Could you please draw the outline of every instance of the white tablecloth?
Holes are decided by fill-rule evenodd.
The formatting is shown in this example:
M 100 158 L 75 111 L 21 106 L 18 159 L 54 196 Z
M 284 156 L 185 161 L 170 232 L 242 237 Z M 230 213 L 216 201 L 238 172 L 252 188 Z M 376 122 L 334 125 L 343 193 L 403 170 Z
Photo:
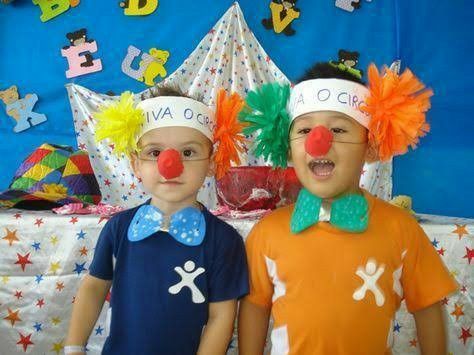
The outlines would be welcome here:
M 23 354 L 48 354 L 61 353 L 68 326 L 72 304 L 81 279 L 86 274 L 93 255 L 93 249 L 100 231 L 107 220 L 98 216 L 86 215 L 74 215 L 64 216 L 46 212 L 11 210 L 2 210 L 0 214 L 0 355 Z M 474 294 L 474 245 L 474 220 L 421 215 L 421 224 L 444 261 L 461 286 L 461 291 L 444 301 L 448 316 L 449 338 L 449 352 L 456 355 L 474 354 L 473 300 Z M 416 354 L 418 350 L 414 322 L 403 306 L 398 314 L 394 329 L 394 354 Z M 106 304 L 90 338 L 88 346 L 89 354 L 99 354 L 106 335 Z M 228 220 L 245 238 L 256 220 Z M 229 353 L 236 353 L 236 339 L 233 339 Z

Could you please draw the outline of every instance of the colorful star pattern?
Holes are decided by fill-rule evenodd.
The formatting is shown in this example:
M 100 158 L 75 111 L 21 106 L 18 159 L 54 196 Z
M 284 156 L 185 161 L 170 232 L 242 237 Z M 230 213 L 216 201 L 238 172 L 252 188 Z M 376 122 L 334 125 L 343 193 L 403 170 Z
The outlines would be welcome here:
M 58 237 L 56 235 L 52 235 L 50 238 L 50 243 L 54 245 L 56 245 L 58 242 Z
M 97 335 L 102 334 L 102 333 L 104 329 L 105 328 L 103 328 L 99 325 L 95 330 L 95 334 Z
M 394 332 L 398 332 L 399 334 L 401 327 L 401 325 L 397 322 L 394 327 L 393 330 Z
M 75 267 L 73 271 L 77 273 L 78 275 L 82 274 L 80 273 L 84 271 L 87 269 L 83 266 L 87 263 L 85 262 L 81 264 L 75 263 Z
M 11 339 L 12 353 L 19 350 L 24 351 L 24 345 L 29 353 L 61 353 L 67 324 L 64 320 L 69 319 L 72 304 L 80 279 L 86 274 L 93 256 L 93 249 L 104 223 L 99 216 L 84 218 L 77 216 L 74 224 L 70 223 L 72 216 L 57 216 L 43 212 L 41 216 L 27 213 L 22 214 L 22 225 L 3 223 L 3 221 L 17 221 L 13 216 L 15 211 L 0 214 L 0 222 L 10 231 L 17 230 L 16 236 L 22 236 L 10 246 L 7 241 L 0 241 L 0 247 L 6 260 L 10 260 L 11 274 L 5 272 L 0 278 L 0 285 L 10 296 L 10 302 L 0 306 L 0 343 L 4 342 L 3 334 Z M 468 238 L 452 238 L 452 231 L 456 229 L 455 224 L 439 223 L 424 220 L 422 226 L 429 236 L 434 248 L 444 250 L 442 257 L 448 263 L 448 268 L 457 279 L 460 286 L 460 292 L 447 296 L 441 300 L 441 304 L 448 309 L 448 327 L 451 341 L 449 351 L 455 355 L 467 353 L 472 349 L 472 320 L 469 315 L 473 312 L 472 305 L 469 300 L 473 291 L 472 279 L 468 277 L 469 268 L 473 266 L 472 255 L 470 265 L 468 256 L 471 249 Z M 399 316 L 406 311 L 397 314 L 392 327 L 395 349 L 402 349 L 397 353 L 414 354 L 420 350 L 412 322 L 408 319 Z M 89 346 L 98 350 L 106 337 L 105 314 L 96 324 L 92 333 Z M 41 230 L 48 231 L 54 230 L 58 243 L 50 243 L 51 234 L 41 235 L 34 223 L 37 218 L 41 218 L 43 222 Z M 22 272 L 22 263 L 24 267 L 24 276 L 20 279 L 15 276 Z M 471 230 L 472 223 L 458 223 Z M 40 257 L 45 252 L 51 256 L 45 260 Z M 63 313 L 58 313 L 58 301 L 62 305 Z M 41 242 L 41 248 L 36 251 L 34 245 Z M 40 313 L 29 312 L 31 306 Z M 84 238 L 77 237 L 84 233 Z M 8 302 L 2 299 L 2 303 Z
M 25 271 L 26 265 L 29 264 L 33 264 L 29 259 L 30 253 L 24 254 L 26 255 L 20 255 L 18 252 L 17 254 L 17 258 L 18 260 L 14 263 L 20 265 L 22 270 Z
M 458 321 L 459 317 L 463 316 L 464 314 L 463 309 L 462 311 L 463 305 L 458 305 L 457 302 L 454 306 L 455 308 L 453 312 L 451 313 L 450 314 L 456 317 L 456 321 Z
M 64 347 L 62 340 L 61 342 L 53 343 L 52 348 L 51 347 L 50 351 L 54 351 L 57 355 L 61 354 Z
M 36 275 L 35 277 L 35 281 L 38 285 L 42 280 L 43 282 L 43 275 L 39 274 L 41 275 Z
M 35 328 L 37 332 L 43 331 L 42 330 L 42 324 L 38 322 L 36 322 L 33 327 Z
M 93 256 L 93 251 L 100 231 L 104 225 L 104 218 L 97 216 L 93 218 L 78 216 L 67 216 L 55 215 L 49 212 L 31 211 L 20 213 L 12 209 L 11 211 L 0 211 L 0 265 L 4 271 L 0 276 L 0 284 L 1 294 L 5 296 L 0 298 L 0 353 L 44 353 L 63 354 L 64 340 L 72 305 L 71 301 L 75 296 L 79 282 L 86 273 Z M 91 354 L 98 353 L 101 345 L 105 339 L 105 319 L 101 319 L 95 327 L 90 339 L 89 348 L 93 350 Z M 10 265 L 3 265 L 4 259 Z M 75 248 L 69 250 L 70 245 Z
M 8 315 L 2 319 L 9 321 L 13 327 L 17 321 L 21 321 L 19 314 L 20 310 L 12 311 L 9 307 L 8 310 Z
M 2 239 L 7 241 L 9 244 L 9 246 L 12 246 L 13 244 L 13 242 L 15 242 L 19 241 L 19 238 L 16 236 L 17 230 L 13 230 L 11 231 L 7 228 L 5 228 L 6 232 L 6 234 Z
M 465 247 L 466 251 L 466 255 L 465 255 L 462 257 L 467 259 L 469 264 L 471 264 L 471 259 L 474 258 L 474 249 L 471 249 L 467 247 Z
M 39 219 L 36 219 L 34 224 L 39 228 L 44 223 L 42 218 L 37 218 Z
M 456 229 L 453 231 L 451 232 L 457 234 L 460 240 L 464 235 L 466 235 L 470 234 L 468 233 L 466 228 L 466 224 L 462 225 L 460 224 L 456 224 Z
M 56 274 L 57 272 L 60 268 L 60 263 L 59 261 L 57 262 L 50 263 L 50 267 L 49 270 L 51 273 Z
M 473 336 L 472 335 L 470 332 L 471 327 L 467 328 L 466 329 L 462 327 L 461 330 L 461 334 L 458 339 L 460 339 L 462 340 L 464 345 L 466 345 L 466 341 Z
M 31 336 L 32 336 L 31 332 L 30 334 L 26 336 L 21 333 L 19 333 L 20 337 L 20 340 L 15 344 L 22 345 L 24 352 L 26 352 L 28 348 L 29 345 L 34 345 L 34 344 L 31 340 Z
M 80 255 L 83 256 L 87 256 L 88 250 L 84 245 L 79 251 Z

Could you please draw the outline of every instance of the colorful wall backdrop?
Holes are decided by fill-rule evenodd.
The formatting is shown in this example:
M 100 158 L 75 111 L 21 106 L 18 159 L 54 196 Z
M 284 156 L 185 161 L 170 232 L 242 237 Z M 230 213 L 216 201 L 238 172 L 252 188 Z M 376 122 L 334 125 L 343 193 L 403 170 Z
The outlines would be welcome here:
M 294 35 L 277 34 L 263 27 L 261 20 L 270 17 L 269 1 L 255 1 L 243 0 L 239 3 L 249 26 L 267 53 L 290 80 L 296 80 L 315 61 L 337 60 L 339 49 L 360 52 L 359 68 L 365 69 L 371 60 L 381 65 L 400 58 L 403 66 L 409 66 L 434 90 L 433 107 L 428 117 L 432 127 L 432 133 L 422 140 L 420 148 L 403 157 L 394 159 L 394 194 L 406 194 L 413 197 L 415 210 L 419 212 L 446 215 L 474 217 L 473 199 L 474 151 L 472 108 L 473 76 L 470 63 L 474 50 L 468 35 L 471 31 L 470 22 L 474 15 L 473 7 L 466 0 L 453 3 L 422 0 L 360 1 L 360 8 L 350 12 L 335 7 L 335 1 L 296 1 L 301 16 L 291 23 Z M 29 153 L 43 142 L 76 145 L 71 112 L 64 84 L 72 82 L 85 86 L 95 91 L 120 93 L 125 90 L 140 92 L 148 87 L 121 72 L 121 65 L 130 44 L 146 52 L 153 47 L 171 52 L 165 68 L 171 74 L 186 58 L 209 30 L 233 2 L 205 0 L 159 1 L 158 9 L 148 16 L 126 16 L 118 1 L 101 1 L 81 0 L 77 6 L 46 22 L 40 20 L 41 10 L 30 1 L 16 0 L 9 5 L 0 5 L 0 31 L 2 38 L 0 49 L 0 91 L 16 85 L 22 98 L 27 94 L 36 94 L 39 99 L 33 110 L 46 115 L 48 121 L 19 133 L 13 132 L 14 120 L 6 114 L 4 104 L 0 102 L 0 190 L 6 189 L 16 168 Z M 70 44 L 66 34 L 83 28 L 87 29 L 87 38 L 97 41 L 97 50 L 92 57 L 101 60 L 102 70 L 91 74 L 68 79 L 65 74 L 68 67 L 67 59 L 61 56 L 61 49 Z

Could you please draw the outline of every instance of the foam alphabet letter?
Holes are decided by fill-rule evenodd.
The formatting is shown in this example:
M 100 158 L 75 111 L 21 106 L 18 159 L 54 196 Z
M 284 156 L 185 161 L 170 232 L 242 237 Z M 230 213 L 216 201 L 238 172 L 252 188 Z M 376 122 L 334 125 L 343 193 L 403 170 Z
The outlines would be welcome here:
M 35 94 L 28 94 L 22 99 L 19 98 L 17 87 L 14 85 L 4 91 L 0 91 L 0 99 L 5 103 L 7 115 L 11 117 L 16 121 L 16 125 L 12 130 L 17 133 L 44 122 L 47 120 L 46 115 L 33 112 L 33 109 L 39 97 Z
M 143 77 L 145 71 L 148 66 L 154 59 L 152 56 L 147 53 L 143 53 L 141 56 L 141 60 L 138 69 L 133 69 L 132 66 L 133 60 L 141 54 L 141 50 L 131 45 L 127 48 L 127 55 L 123 60 L 121 68 L 124 73 L 129 76 L 137 80 Z
M 102 64 L 100 59 L 93 60 L 91 53 L 95 53 L 97 50 L 97 42 L 92 40 L 87 40 L 86 32 L 85 28 L 78 31 L 70 33 L 66 36 L 70 39 L 71 46 L 67 46 L 61 49 L 61 55 L 67 58 L 69 66 L 69 68 L 66 72 L 66 77 L 70 78 L 95 72 L 102 70 Z
M 295 19 L 299 18 L 300 14 L 300 10 L 295 7 L 297 0 L 287 0 L 283 1 L 277 0 L 272 0 L 269 5 L 271 12 L 270 18 L 263 19 L 262 22 L 263 26 L 267 29 L 273 29 L 275 33 L 279 34 L 283 32 L 285 35 L 290 36 L 295 34 L 295 30 L 291 28 L 291 22 Z
M 124 13 L 128 16 L 141 16 L 148 15 L 154 12 L 156 9 L 158 5 L 158 0 L 146 0 L 145 4 L 143 4 L 143 0 L 129 0 L 128 5 L 125 9 Z
M 349 12 L 353 12 L 355 8 L 356 9 L 359 9 L 360 7 L 360 0 L 336 0 L 335 2 L 335 6 Z
M 70 8 L 70 0 L 32 0 L 33 4 L 39 6 L 42 13 L 40 19 L 43 23 L 61 14 L 66 11 Z
M 280 15 L 284 8 L 283 5 L 271 2 L 270 7 L 272 15 L 274 25 L 274 29 L 276 33 L 281 33 L 294 19 L 299 18 L 300 13 L 295 11 L 291 8 L 287 10 L 286 16 L 282 19 L 280 19 Z

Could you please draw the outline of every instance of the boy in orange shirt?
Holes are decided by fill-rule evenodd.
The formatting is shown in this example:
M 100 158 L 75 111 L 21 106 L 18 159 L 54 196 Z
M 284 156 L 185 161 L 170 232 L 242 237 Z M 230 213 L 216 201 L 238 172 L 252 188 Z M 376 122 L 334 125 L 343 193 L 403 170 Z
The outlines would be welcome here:
M 296 204 L 278 209 L 261 220 L 251 231 L 246 244 L 250 278 L 250 294 L 241 302 L 239 318 L 239 353 L 246 355 L 263 353 L 270 313 L 274 322 L 271 336 L 272 354 L 391 354 L 393 324 L 395 315 L 403 299 L 415 319 L 420 347 L 423 354 L 446 354 L 446 345 L 442 309 L 439 301 L 457 289 L 457 285 L 451 277 L 422 229 L 410 214 L 375 197 L 358 186 L 363 163 L 370 157 L 388 161 L 393 155 L 405 153 L 429 128 L 425 121 L 425 113 L 429 107 L 429 98 L 432 94 L 408 70 L 400 76 L 388 70 L 380 75 L 374 65 L 369 68 L 370 89 L 364 86 L 361 80 L 328 64 L 318 64 L 289 92 L 289 88 L 271 84 L 249 94 L 246 108 L 241 114 L 241 119 L 251 124 L 249 131 L 260 129 L 255 150 L 276 165 L 285 166 L 288 149 L 297 175 L 303 186 Z

